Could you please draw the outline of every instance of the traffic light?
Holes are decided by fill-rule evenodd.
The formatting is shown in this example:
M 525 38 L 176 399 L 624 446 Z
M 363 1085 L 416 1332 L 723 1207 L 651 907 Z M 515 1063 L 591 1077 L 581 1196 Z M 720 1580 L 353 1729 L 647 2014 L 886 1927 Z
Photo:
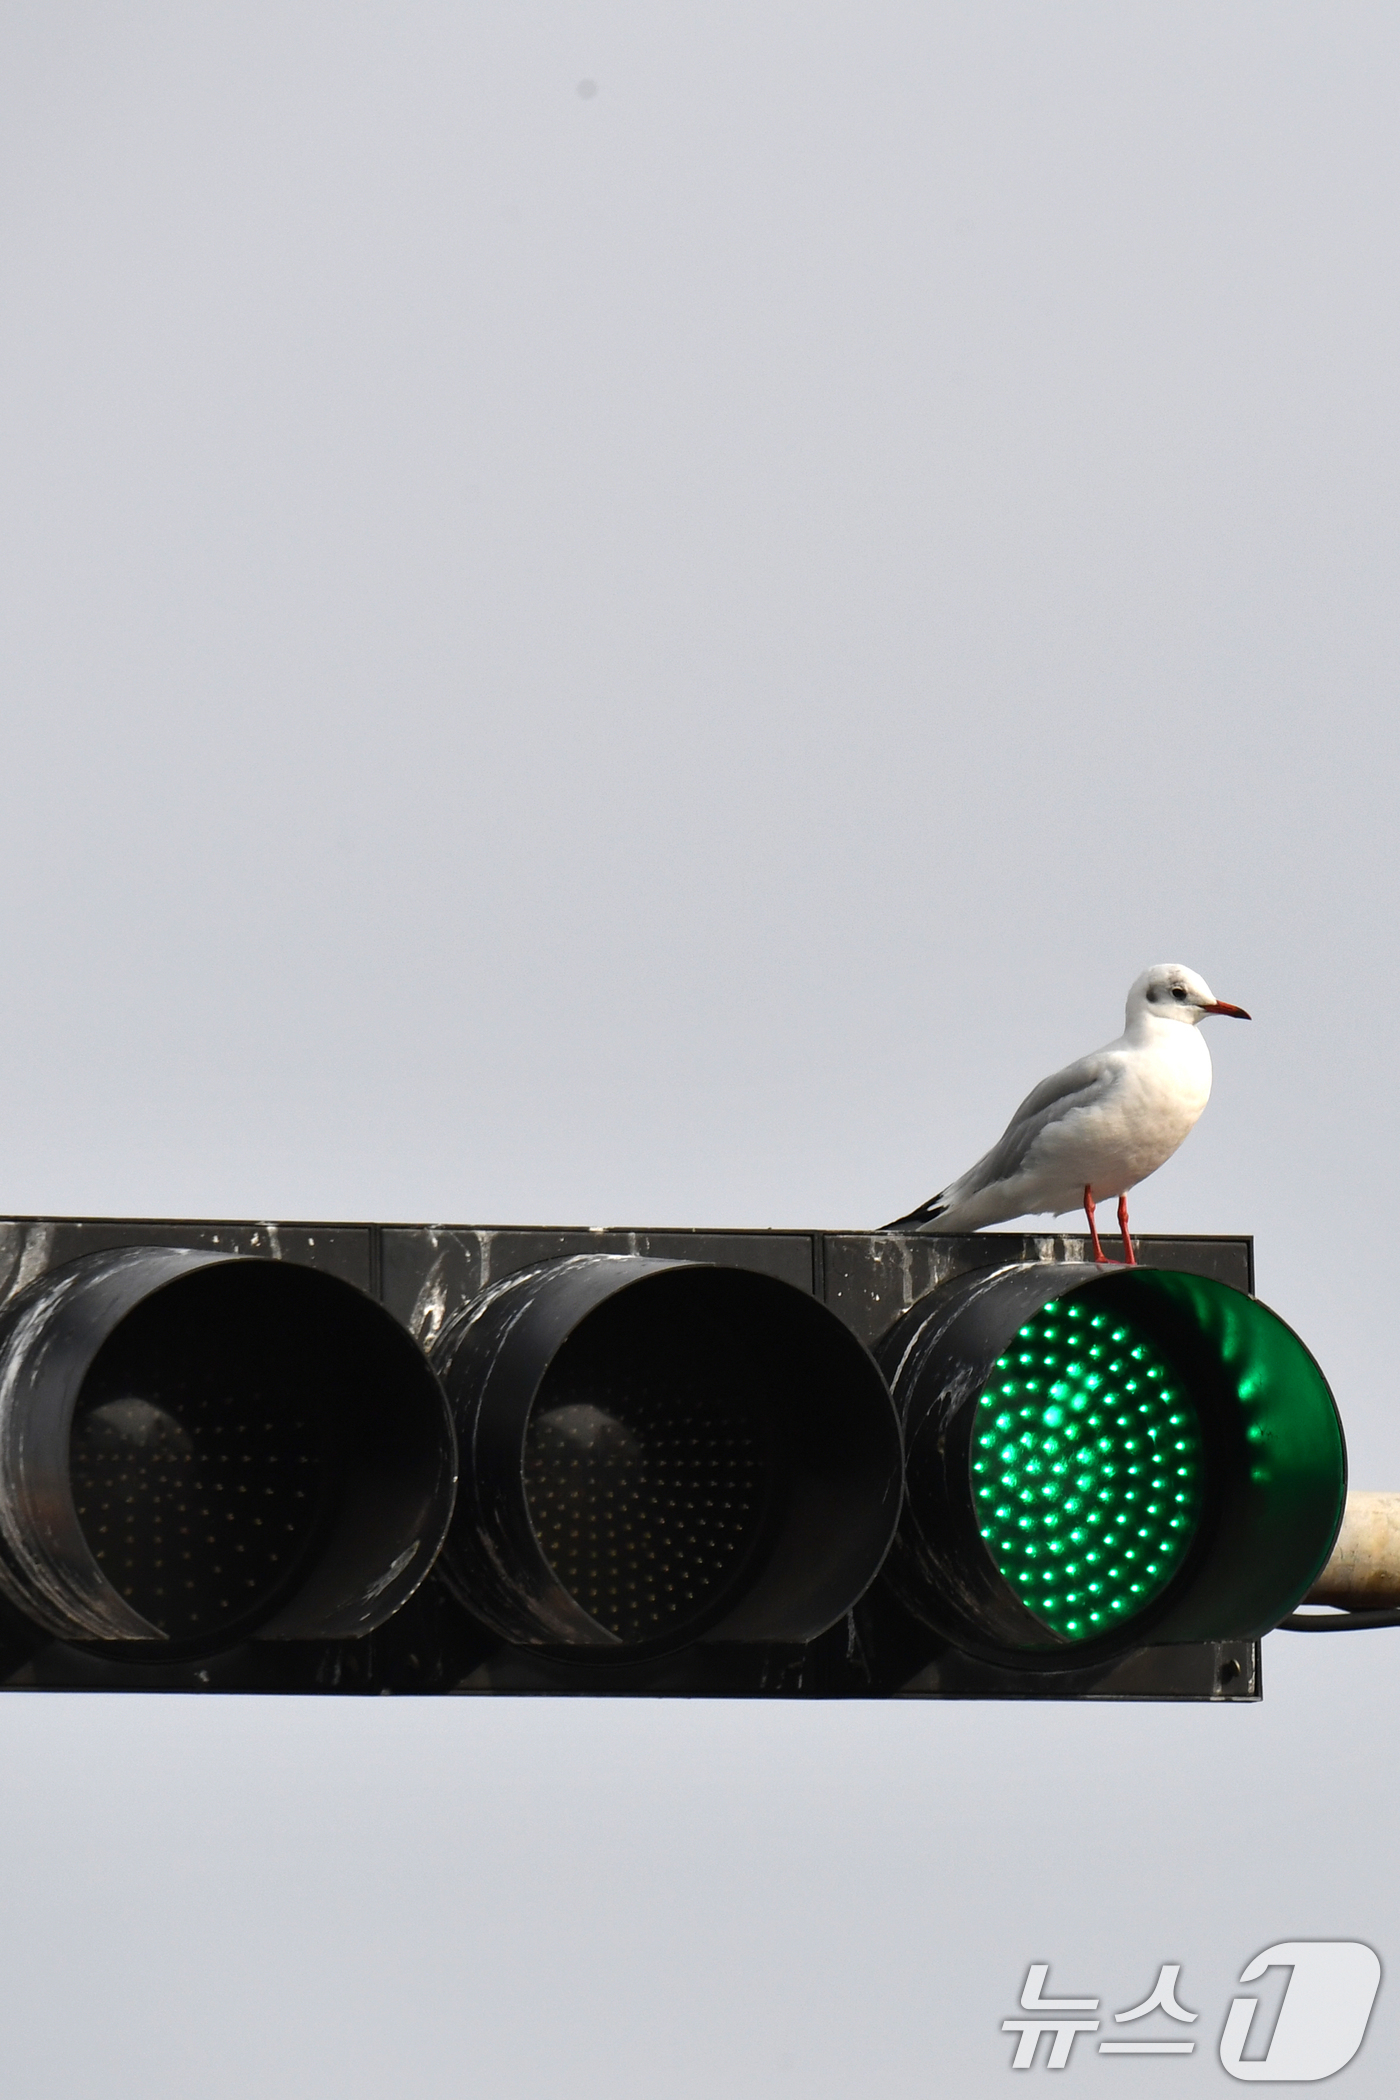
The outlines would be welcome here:
M 1090 1662 L 1154 1643 L 1251 1639 L 1271 1630 L 1301 1600 L 1328 1557 L 1345 1505 L 1345 1453 L 1339 1417 L 1322 1373 L 1297 1336 L 1259 1301 L 1214 1279 L 1153 1268 L 1031 1263 L 967 1277 L 915 1305 L 878 1345 L 906 1430 L 906 1498 L 887 1579 L 907 1609 L 961 1647 L 1012 1666 Z
M 1331 1547 L 1345 1495 L 1345 1452 L 1331 1394 L 1302 1342 L 1251 1296 L 1247 1241 L 1145 1241 L 1137 1270 L 1086 1265 L 1077 1237 L 572 1232 L 91 1220 L 0 1223 L 0 1571 L 0 1684 L 178 1688 L 835 1696 L 1246 1697 L 1258 1695 L 1258 1638 L 1301 1599 Z
M 873 1360 L 843 1325 L 810 1295 L 762 1273 L 631 1255 L 581 1254 L 528 1270 L 464 1309 L 442 1332 L 431 1354 L 451 1400 L 462 1451 L 470 1453 L 443 1555 L 443 1577 L 463 1606 L 511 1643 L 589 1657 L 662 1652 L 698 1641 L 803 1644 L 826 1632 L 868 1588 L 886 1555 L 900 1509 L 902 1445 L 889 1394 Z
M 245 1638 L 288 1641 L 355 1639 L 390 1618 L 433 1565 L 452 1510 L 456 1447 L 440 1388 L 413 1339 L 380 1306 L 342 1280 L 296 1264 L 140 1245 L 90 1254 L 45 1276 L 11 1301 L 0 1321 L 0 1586 L 26 1622 L 64 1640 L 196 1654 L 223 1652 Z

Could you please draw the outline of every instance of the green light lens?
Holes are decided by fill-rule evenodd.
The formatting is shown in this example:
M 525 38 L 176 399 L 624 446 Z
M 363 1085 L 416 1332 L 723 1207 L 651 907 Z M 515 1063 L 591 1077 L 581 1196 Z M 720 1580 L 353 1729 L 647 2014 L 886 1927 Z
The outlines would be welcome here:
M 1036 1618 L 1069 1641 L 1087 1641 L 1127 1622 L 1159 1596 L 1179 1569 L 1202 1518 L 1205 1479 L 1201 1430 L 1195 1409 L 1157 1343 L 1118 1313 L 1072 1297 L 1050 1302 L 1021 1329 L 1000 1359 L 974 1413 L 971 1449 L 972 1484 L 981 1535 L 1000 1572 Z

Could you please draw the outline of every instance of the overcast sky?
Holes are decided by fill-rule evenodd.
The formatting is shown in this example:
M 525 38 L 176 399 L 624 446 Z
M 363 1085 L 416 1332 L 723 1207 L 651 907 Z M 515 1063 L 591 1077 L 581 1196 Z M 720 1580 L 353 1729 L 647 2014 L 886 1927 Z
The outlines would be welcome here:
M 5 5 L 0 8 L 0 815 L 4 878 L 0 1203 L 8 1211 L 575 1223 L 873 1226 L 965 1168 L 1041 1073 L 1117 1033 L 1127 983 L 1149 961 L 1184 960 L 1256 1020 L 1213 1027 L 1218 1096 L 1182 1154 L 1135 1197 L 1144 1229 L 1255 1232 L 1260 1290 L 1310 1342 L 1338 1390 L 1360 1485 L 1400 1487 L 1393 1353 L 1400 348 L 1400 17 L 1390 5 L 755 1 Z M 28 2100 L 213 2096 L 802 2100 L 1002 2091 L 1024 1967 L 1124 2004 L 1171 1959 L 1210 2033 L 1191 2063 L 1072 2063 L 1078 2085 L 1153 2094 L 1228 2087 L 1213 2047 L 1238 1968 L 1280 1937 L 1363 1937 L 1400 1961 L 1392 1792 L 1400 1634 L 1312 1640 L 1271 1638 L 1263 1709 L 769 1708 L 466 1702 L 297 1705 L 17 1698 L 0 1706 L 0 1999 L 11 2085 Z M 1385 1993 L 1347 2093 L 1393 2092 L 1400 2031 Z

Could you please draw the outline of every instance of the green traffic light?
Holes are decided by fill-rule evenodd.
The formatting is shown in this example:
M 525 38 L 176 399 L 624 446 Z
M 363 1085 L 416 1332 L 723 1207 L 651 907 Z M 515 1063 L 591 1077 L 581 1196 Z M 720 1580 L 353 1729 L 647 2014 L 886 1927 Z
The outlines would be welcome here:
M 1345 1498 L 1346 1460 L 1340 1422 L 1324 1377 L 1300 1339 L 1260 1301 L 1209 1276 L 1164 1269 L 1041 1262 L 963 1273 L 914 1302 L 877 1347 L 901 1416 L 906 1456 L 906 1503 L 882 1579 L 905 1611 L 963 1650 L 1016 1667 L 1085 1667 L 1149 1644 L 1257 1637 L 1295 1607 L 1331 1551 Z
M 1205 1468 L 1199 1418 L 1170 1361 L 1145 1329 L 1070 1298 L 1051 1301 L 1019 1329 L 1013 1344 L 995 1361 L 992 1380 L 978 1402 L 972 1430 L 971 1474 L 981 1538 L 1022 1603 L 1038 1620 L 1071 1641 L 1091 1640 L 1130 1621 L 1167 1588 L 1189 1550 L 1204 1511 Z

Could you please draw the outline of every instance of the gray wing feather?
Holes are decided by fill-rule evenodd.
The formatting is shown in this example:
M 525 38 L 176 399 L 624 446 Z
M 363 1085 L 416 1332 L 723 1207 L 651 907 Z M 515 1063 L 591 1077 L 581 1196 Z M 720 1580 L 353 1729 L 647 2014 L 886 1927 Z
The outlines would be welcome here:
M 999 1141 L 975 1165 L 940 1195 L 951 1202 L 1013 1177 L 1022 1169 L 1036 1141 L 1047 1125 L 1073 1110 L 1094 1104 L 1110 1090 L 1115 1080 L 1115 1065 L 1101 1051 L 1087 1055 L 1040 1082 L 1021 1103 Z

